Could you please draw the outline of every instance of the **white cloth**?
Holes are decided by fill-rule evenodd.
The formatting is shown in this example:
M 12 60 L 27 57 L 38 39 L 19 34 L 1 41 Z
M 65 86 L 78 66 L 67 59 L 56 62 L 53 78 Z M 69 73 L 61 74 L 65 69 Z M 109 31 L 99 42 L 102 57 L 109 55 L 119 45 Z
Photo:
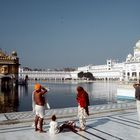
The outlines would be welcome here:
M 35 105 L 34 96 L 34 92 L 36 91 L 33 91 L 32 94 L 32 109 L 34 113 L 35 111 Z
M 49 106 L 48 100 L 46 94 L 42 95 L 45 97 L 45 106 L 44 104 L 45 108 L 46 109 L 50 109 L 50 104 Z
M 45 97 L 45 106 L 44 104 L 45 108 L 46 109 L 50 109 L 50 106 L 48 102 L 47 95 L 47 94 L 42 95 Z M 47 87 L 44 88 L 48 91 L 47 92 L 51 90 Z
M 136 100 L 137 109 L 138 115 L 138 119 L 140 122 L 140 100 Z
M 50 124 L 49 133 L 51 134 L 55 134 L 59 133 L 58 122 L 54 121 L 51 121 Z
M 35 106 L 35 111 L 36 115 L 40 117 L 40 118 L 44 118 L 45 113 L 45 109 L 44 106 L 36 105 Z
M 86 127 L 85 122 L 86 124 L 86 117 L 87 115 L 85 110 L 82 106 L 81 108 L 79 104 L 78 109 L 78 114 L 80 126 L 81 129 L 85 129 Z

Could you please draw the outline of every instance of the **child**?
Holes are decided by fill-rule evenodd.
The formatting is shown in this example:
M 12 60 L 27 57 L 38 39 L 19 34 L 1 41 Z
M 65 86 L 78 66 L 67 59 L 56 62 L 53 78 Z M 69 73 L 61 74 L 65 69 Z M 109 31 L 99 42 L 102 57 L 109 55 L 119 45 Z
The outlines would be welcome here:
M 63 125 L 62 123 L 59 127 L 58 124 L 57 120 L 56 122 L 56 117 L 54 114 L 51 119 L 53 120 L 50 122 L 50 124 L 49 133 L 52 134 L 56 134 L 63 131 L 64 129 L 68 129 L 74 132 L 77 132 L 76 128 L 75 130 L 76 126 L 76 125 L 74 121 L 66 121 Z
M 52 134 L 56 134 L 60 132 L 60 130 L 58 126 L 58 122 L 56 120 L 56 116 L 54 114 L 51 119 L 52 119 L 50 123 L 49 133 Z

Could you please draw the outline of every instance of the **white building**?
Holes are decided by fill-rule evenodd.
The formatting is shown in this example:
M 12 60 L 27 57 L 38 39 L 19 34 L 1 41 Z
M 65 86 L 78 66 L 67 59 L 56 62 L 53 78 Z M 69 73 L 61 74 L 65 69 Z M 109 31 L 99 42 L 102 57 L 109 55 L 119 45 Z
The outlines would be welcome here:
M 91 72 L 96 79 L 109 80 L 111 79 L 123 81 L 137 80 L 140 79 L 140 39 L 135 45 L 133 55 L 132 54 L 128 54 L 125 61 L 121 63 L 118 63 L 117 61 L 109 59 L 110 60 L 107 60 L 106 64 L 102 65 L 90 65 L 82 67 L 78 67 L 78 69 L 77 70 L 73 72 L 57 71 L 22 71 L 24 70 L 20 68 L 19 71 L 19 78 L 20 78 L 24 79 L 27 75 L 30 79 L 53 79 L 57 80 L 57 79 L 61 80 L 70 79 L 78 79 L 78 73 L 81 72 Z
M 72 72 L 60 71 L 37 71 L 23 70 L 23 68 L 19 68 L 19 79 L 25 79 L 25 78 L 27 75 L 29 79 L 42 79 L 46 80 L 44 79 L 51 80 L 60 80 L 73 79 L 77 79 L 77 71 Z
M 134 54 L 128 54 L 125 61 L 121 63 L 118 63 L 117 61 L 109 59 L 105 65 L 90 65 L 82 67 L 78 67 L 78 72 L 91 72 L 96 79 L 107 79 L 105 80 L 112 79 L 117 79 L 121 81 L 123 80 L 125 81 L 136 80 L 140 79 L 140 40 L 135 44 L 134 49 Z

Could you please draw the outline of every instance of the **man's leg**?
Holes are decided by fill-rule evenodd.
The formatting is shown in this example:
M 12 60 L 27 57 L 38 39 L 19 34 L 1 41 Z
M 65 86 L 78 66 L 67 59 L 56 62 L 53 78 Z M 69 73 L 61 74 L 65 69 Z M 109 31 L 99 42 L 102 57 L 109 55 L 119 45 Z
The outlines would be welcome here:
M 85 130 L 85 118 L 81 117 L 80 119 L 79 117 L 80 129 L 81 130 Z
M 140 122 L 140 101 L 138 100 L 136 100 L 137 106 L 138 119 Z
M 40 130 L 37 128 L 39 119 L 39 118 L 36 114 L 35 121 L 35 131 L 36 131 Z
M 43 130 L 43 120 L 45 119 L 41 118 L 40 119 L 40 133 L 45 132 L 47 132 Z
M 78 114 L 80 126 L 80 130 L 85 130 L 85 109 L 80 107 L 79 105 L 78 107 Z

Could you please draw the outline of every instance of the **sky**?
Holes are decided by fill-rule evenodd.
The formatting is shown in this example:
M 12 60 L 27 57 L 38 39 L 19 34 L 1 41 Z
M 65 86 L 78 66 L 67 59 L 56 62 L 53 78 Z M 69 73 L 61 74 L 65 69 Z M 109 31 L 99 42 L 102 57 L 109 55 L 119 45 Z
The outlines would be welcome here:
M 21 67 L 40 68 L 46 69 L 63 68 L 72 67 L 70 68 L 75 68 L 91 64 L 94 65 L 99 65 L 106 64 L 106 59 L 116 59 L 120 62 L 125 61 L 127 55 L 130 53 L 133 55 L 133 48 L 138 40 L 140 40 L 140 0 L 0 0 L 0 48 L 9 55 L 13 51 L 17 52 L 21 66 Z

